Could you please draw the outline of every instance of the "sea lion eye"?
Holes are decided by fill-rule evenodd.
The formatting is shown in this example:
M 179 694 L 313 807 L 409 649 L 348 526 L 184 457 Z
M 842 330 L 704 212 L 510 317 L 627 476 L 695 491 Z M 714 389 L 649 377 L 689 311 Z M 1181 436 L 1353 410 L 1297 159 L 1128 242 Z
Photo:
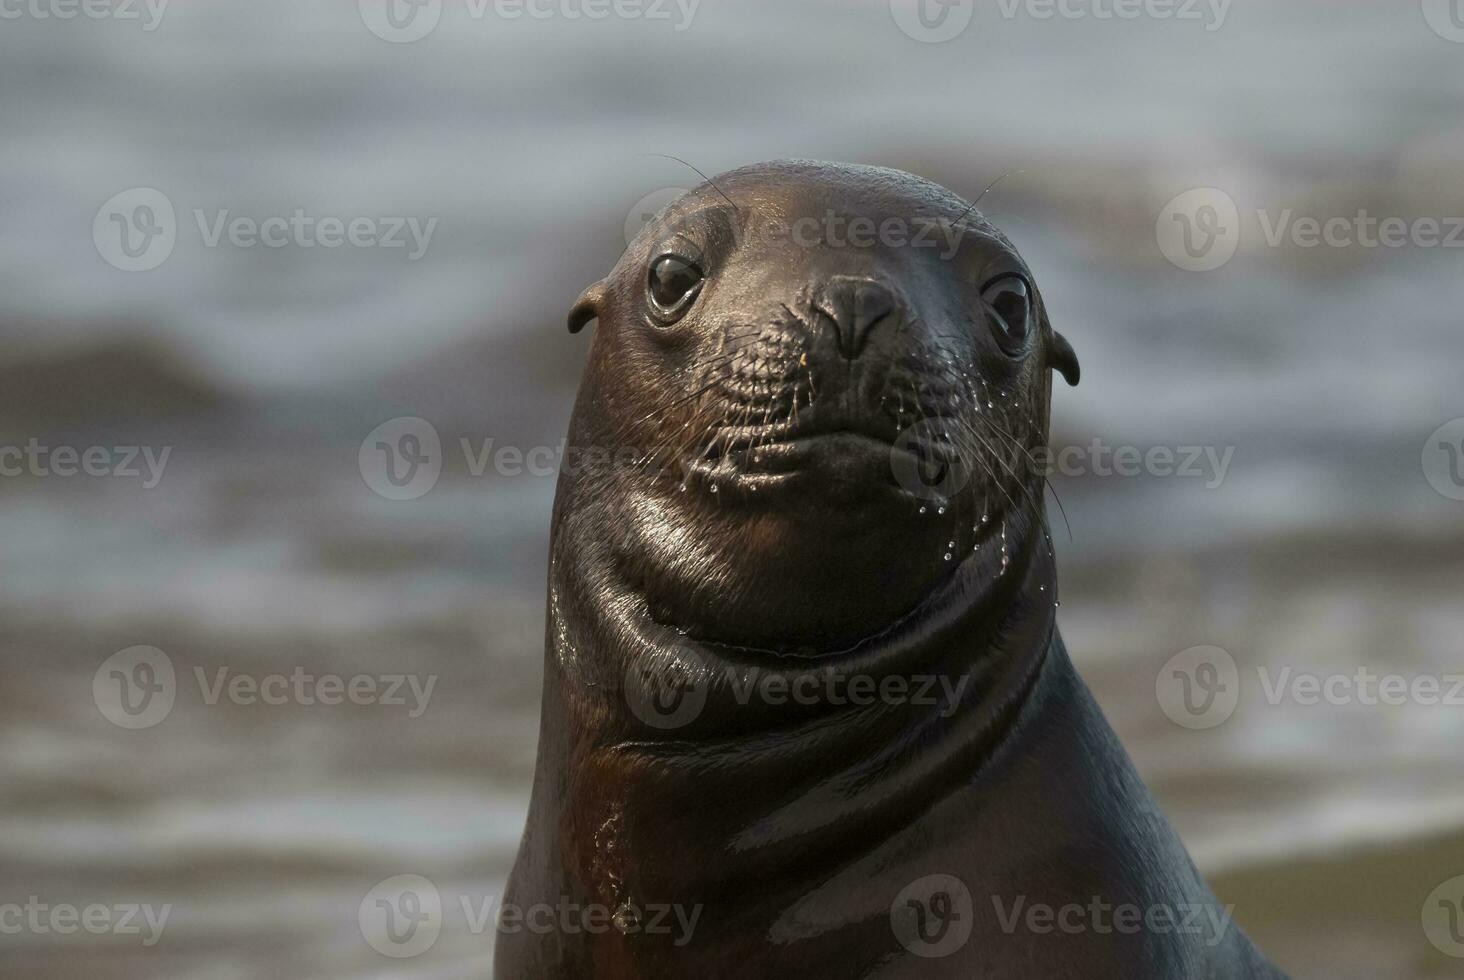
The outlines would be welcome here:
M 650 266 L 648 288 L 653 304 L 662 315 L 674 315 L 684 312 L 701 287 L 705 277 L 702 270 L 692 262 L 675 254 L 668 254 L 655 259 Z
M 999 345 L 1006 354 L 1013 357 L 1019 356 L 1026 350 L 1030 333 L 1031 307 L 1029 289 L 1025 279 L 1018 274 L 1003 274 L 990 282 L 982 289 L 981 298 L 989 312 L 993 331 Z

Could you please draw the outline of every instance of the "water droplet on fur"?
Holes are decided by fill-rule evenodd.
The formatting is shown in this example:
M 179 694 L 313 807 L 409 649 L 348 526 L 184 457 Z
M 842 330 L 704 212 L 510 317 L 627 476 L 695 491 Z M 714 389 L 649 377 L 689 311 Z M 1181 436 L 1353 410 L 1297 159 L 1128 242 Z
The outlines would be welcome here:
M 682 483 L 679 488 L 680 492 L 685 492 L 688 490 L 688 486 L 686 483 Z
M 921 514 L 925 514 L 927 509 L 925 506 L 921 506 L 919 509 L 918 513 Z
M 953 557 L 951 553 L 947 552 L 944 556 L 945 561 L 951 561 Z
M 946 511 L 946 507 L 942 506 L 938 508 L 937 513 L 940 515 L 944 515 Z
M 954 549 L 957 545 L 953 539 L 952 541 L 948 542 L 948 548 Z
M 714 494 L 718 493 L 719 491 L 718 487 L 714 484 L 710 486 L 710 492 Z

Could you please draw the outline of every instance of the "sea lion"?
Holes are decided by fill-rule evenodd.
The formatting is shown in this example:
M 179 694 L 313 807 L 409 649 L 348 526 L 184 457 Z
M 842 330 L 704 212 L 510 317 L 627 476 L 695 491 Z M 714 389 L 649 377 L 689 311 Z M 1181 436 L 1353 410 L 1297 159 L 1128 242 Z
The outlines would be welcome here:
M 1279 977 L 1233 924 L 1198 874 L 1072 666 L 1055 626 L 1057 583 L 1036 452 L 1045 445 L 1052 370 L 1077 384 L 1078 359 L 1050 323 L 1033 275 L 1009 241 L 958 195 L 905 172 L 794 160 L 747 167 L 710 180 L 672 205 L 572 307 L 570 330 L 600 321 L 569 429 L 577 463 L 561 473 L 552 521 L 544 688 L 537 769 L 526 830 L 505 897 L 494 962 L 498 978 L 1228 978 Z

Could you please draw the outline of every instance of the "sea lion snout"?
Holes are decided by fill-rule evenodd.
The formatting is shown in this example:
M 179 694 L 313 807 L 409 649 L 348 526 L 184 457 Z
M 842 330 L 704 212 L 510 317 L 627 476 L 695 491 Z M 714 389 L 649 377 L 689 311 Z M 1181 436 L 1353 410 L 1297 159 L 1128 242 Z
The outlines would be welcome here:
M 893 288 L 874 277 L 834 276 L 815 292 L 814 308 L 819 317 L 832 328 L 839 353 L 848 360 L 859 357 L 864 350 L 871 331 L 879 323 L 898 318 L 890 315 L 901 311 L 903 306 Z

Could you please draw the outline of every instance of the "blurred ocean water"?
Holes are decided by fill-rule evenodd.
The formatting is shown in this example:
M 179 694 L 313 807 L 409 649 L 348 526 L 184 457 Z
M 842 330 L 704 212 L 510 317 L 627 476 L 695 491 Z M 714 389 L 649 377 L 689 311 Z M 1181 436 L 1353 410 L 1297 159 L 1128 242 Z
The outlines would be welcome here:
M 619 256 L 626 218 L 644 195 L 697 180 L 659 153 L 680 155 L 709 173 L 775 156 L 844 159 L 909 168 L 971 196 L 1009 170 L 982 207 L 1021 247 L 1085 371 L 1081 387 L 1055 389 L 1054 445 L 1230 450 L 1223 478 L 1055 476 L 1072 535 L 1058 528 L 1067 644 L 1142 771 L 1240 921 L 1298 977 L 1444 976 L 1448 966 L 1417 927 L 1424 896 L 1464 868 L 1464 707 L 1268 704 L 1261 672 L 1444 674 L 1461 670 L 1464 510 L 1431 488 L 1420 464 L 1431 432 L 1464 412 L 1464 280 L 1455 248 L 1268 248 L 1258 214 L 1464 216 L 1464 50 L 1430 31 L 1416 3 L 1233 2 L 1218 30 L 1184 22 L 1009 19 L 984 4 L 962 38 L 931 46 L 902 35 L 884 3 L 701 3 L 688 29 L 644 21 L 496 20 L 449 1 L 432 36 L 394 45 L 367 31 L 355 3 L 173 3 L 154 30 L 116 20 L 13 18 L 0 25 L 0 444 L 171 448 L 162 478 L 0 478 L 0 813 L 0 900 L 172 902 L 175 916 L 156 948 L 125 937 L 5 936 L 0 973 L 38 977 L 481 976 L 492 941 L 459 907 L 498 894 L 520 831 L 534 756 L 551 476 L 474 474 L 460 446 L 558 447 L 587 341 L 563 332 L 568 303 Z M 429 708 L 208 703 L 196 675 L 295 671 L 437 677 Z M 405 248 L 205 245 L 220 216 L 258 221 L 301 211 L 312 218 L 414 219 L 435 230 L 418 260 Z M 358 904 L 377 881 L 406 872 L 432 878 L 452 911 L 432 952 L 398 963 L 370 949 L 357 922 Z M 1226 267 L 1203 275 L 1174 268 L 1155 245 L 1155 223 L 1167 199 L 1193 187 L 1223 188 L 1240 206 L 1241 249 Z M 1224 647 L 1239 665 L 1243 700 L 1231 720 L 1205 732 L 1175 726 L 1155 699 L 1156 678 L 1172 654 L 1201 643 Z M 362 480 L 357 451 L 374 426 L 406 414 L 432 422 L 450 457 L 439 484 L 418 500 L 386 501 Z M 120 730 L 97 711 L 92 678 L 107 656 L 140 643 L 166 651 L 180 677 L 177 706 L 156 728 Z M 156 270 L 122 273 L 100 255 L 91 227 L 105 201 L 136 186 L 157 189 L 176 211 L 176 247 Z

